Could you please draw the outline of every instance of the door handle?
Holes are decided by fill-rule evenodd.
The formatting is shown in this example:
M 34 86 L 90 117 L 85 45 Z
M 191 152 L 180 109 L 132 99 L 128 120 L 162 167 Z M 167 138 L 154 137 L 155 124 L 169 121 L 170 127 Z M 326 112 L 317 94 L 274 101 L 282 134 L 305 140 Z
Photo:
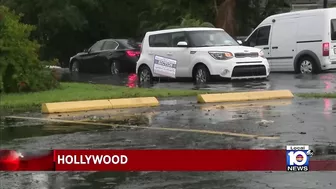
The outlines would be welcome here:
M 278 47 L 272 47 L 272 49 L 278 49 Z
M 170 53 L 167 53 L 168 56 L 172 56 L 172 53 L 168 52 Z
M 269 50 L 269 47 L 265 47 L 262 49 L 266 50 Z

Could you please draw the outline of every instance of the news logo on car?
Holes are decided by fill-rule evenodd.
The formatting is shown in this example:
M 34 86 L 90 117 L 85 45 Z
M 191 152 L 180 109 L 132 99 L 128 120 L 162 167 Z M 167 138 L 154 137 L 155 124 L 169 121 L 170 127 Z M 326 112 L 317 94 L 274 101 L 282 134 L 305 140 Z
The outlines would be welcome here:
M 287 171 L 294 172 L 305 172 L 309 171 L 309 161 L 310 159 L 313 155 L 313 151 L 309 149 L 309 146 L 307 145 L 294 145 L 292 146 L 288 146 L 286 147 L 287 163 Z

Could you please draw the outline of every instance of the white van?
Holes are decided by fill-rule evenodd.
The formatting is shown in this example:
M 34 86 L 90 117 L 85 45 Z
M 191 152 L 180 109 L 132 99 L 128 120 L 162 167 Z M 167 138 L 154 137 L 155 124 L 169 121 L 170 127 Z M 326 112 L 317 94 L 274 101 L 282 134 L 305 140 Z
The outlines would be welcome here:
M 237 79 L 260 78 L 267 78 L 270 72 L 268 63 L 263 54 L 261 49 L 241 46 L 227 33 L 223 29 L 215 28 L 196 28 L 184 28 L 163 30 L 157 31 L 147 32 L 143 40 L 141 54 L 136 67 L 140 82 L 151 82 L 153 77 L 188 78 L 193 78 L 195 82 L 204 83 L 208 82 L 212 76 L 218 76 L 224 78 Z
M 302 11 L 279 14 L 268 17 L 251 33 L 243 43 L 246 46 L 256 47 L 263 50 L 265 56 L 268 60 L 272 71 L 294 71 L 297 73 L 318 73 L 323 70 L 336 69 L 336 8 L 329 8 L 327 9 L 319 9 Z

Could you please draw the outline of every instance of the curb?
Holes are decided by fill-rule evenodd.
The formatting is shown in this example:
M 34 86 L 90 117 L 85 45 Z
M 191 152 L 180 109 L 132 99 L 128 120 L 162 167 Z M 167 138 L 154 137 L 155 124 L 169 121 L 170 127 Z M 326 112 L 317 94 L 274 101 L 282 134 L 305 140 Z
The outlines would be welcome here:
M 134 98 L 114 99 L 98 100 L 80 101 L 62 102 L 50 103 L 46 103 L 42 104 L 42 113 L 50 114 L 53 113 L 63 113 L 83 111 L 101 110 L 110 109 L 131 108 L 146 107 L 150 107 L 159 106 L 159 101 L 154 97 L 143 97 L 139 98 Z
M 42 104 L 42 113 L 46 114 L 59 113 L 65 113 L 85 111 L 101 110 L 112 109 L 133 108 L 146 107 L 155 107 L 160 105 L 158 99 L 154 97 L 141 97 L 139 98 L 131 98 L 111 99 L 99 100 L 77 101 L 66 102 L 46 103 Z M 207 94 L 201 94 L 197 96 L 197 103 L 235 102 L 250 101 L 265 100 L 286 99 L 290 99 L 295 98 L 291 91 L 287 90 L 276 90 L 274 91 L 265 91 L 243 92 L 229 93 Z
M 264 91 L 244 92 L 231 93 L 211 94 L 201 94 L 197 96 L 197 99 L 198 103 L 205 103 L 224 102 L 237 102 L 246 101 L 263 100 L 284 99 L 294 98 L 294 96 L 291 91 L 287 90 L 275 90 L 273 91 Z

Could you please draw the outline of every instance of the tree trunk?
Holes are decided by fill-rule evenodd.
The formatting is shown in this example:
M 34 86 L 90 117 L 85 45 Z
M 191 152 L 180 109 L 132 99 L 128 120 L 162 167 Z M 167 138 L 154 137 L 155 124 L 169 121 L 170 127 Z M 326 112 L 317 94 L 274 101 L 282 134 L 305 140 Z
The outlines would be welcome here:
M 232 36 L 235 36 L 236 28 L 235 12 L 236 4 L 236 0 L 225 0 L 219 3 L 218 12 L 216 19 L 216 27 L 221 28 L 222 28 L 228 33 Z

